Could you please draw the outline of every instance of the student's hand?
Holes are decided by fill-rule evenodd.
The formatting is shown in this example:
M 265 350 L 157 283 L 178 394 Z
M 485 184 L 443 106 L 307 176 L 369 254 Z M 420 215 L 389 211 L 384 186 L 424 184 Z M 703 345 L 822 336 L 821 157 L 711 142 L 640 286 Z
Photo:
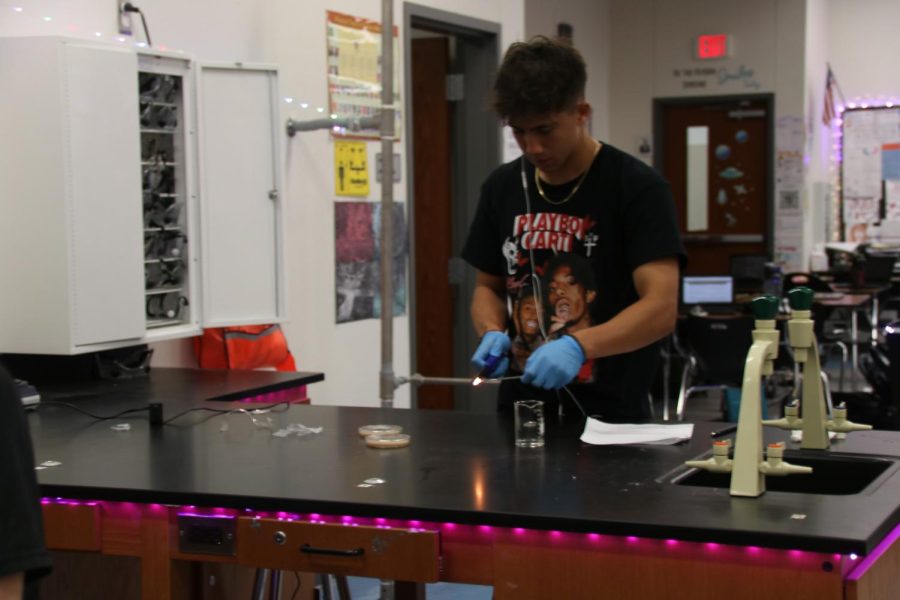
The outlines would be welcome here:
M 523 383 L 546 389 L 559 389 L 573 380 L 580 370 L 586 359 L 584 352 L 580 344 L 571 335 L 565 335 L 558 339 L 544 344 L 528 357 L 522 379 Z
M 489 331 L 484 334 L 478 347 L 472 357 L 471 362 L 480 373 L 488 365 L 492 362 L 496 362 L 496 366 L 487 374 L 488 378 L 494 378 L 501 377 L 505 374 L 509 364 L 508 352 L 511 346 L 510 338 L 505 333 L 498 331 Z

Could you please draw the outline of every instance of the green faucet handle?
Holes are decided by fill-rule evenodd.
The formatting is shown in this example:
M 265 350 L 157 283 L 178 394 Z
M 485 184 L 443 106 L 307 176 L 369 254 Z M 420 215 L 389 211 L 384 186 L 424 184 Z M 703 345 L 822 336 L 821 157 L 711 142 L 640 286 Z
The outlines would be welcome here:
M 788 292 L 789 303 L 792 310 L 811 310 L 813 302 L 814 294 L 813 290 L 807 287 L 797 287 Z
M 774 320 L 778 314 L 779 301 L 777 297 L 772 295 L 766 295 L 755 298 L 750 302 L 750 306 L 756 320 Z

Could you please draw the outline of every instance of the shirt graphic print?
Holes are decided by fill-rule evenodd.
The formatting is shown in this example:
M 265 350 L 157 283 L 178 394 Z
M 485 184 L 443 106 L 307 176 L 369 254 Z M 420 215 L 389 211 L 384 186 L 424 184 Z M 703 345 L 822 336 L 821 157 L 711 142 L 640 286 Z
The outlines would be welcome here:
M 512 302 L 512 316 L 516 334 L 512 343 L 512 366 L 516 371 L 522 372 L 531 353 L 544 343 L 595 325 L 591 314 L 599 292 L 592 266 L 589 257 L 597 241 L 597 234 L 592 231 L 594 223 L 590 218 L 558 213 L 541 212 L 516 215 L 513 219 L 511 233 L 503 243 L 503 253 L 507 263 L 506 288 Z M 592 382 L 593 361 L 587 361 L 575 379 L 579 382 Z M 583 247 L 586 257 L 574 252 Z M 535 264 L 532 270 L 531 261 L 533 255 Z

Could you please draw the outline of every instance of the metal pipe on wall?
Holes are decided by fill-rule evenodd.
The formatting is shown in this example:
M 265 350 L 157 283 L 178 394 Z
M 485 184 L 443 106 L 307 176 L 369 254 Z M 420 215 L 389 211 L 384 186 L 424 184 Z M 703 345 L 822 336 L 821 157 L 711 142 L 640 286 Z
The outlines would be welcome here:
M 303 121 L 299 121 L 289 118 L 286 124 L 286 129 L 288 137 L 293 137 L 297 132 L 318 130 L 321 129 L 331 129 L 335 127 L 344 128 L 354 132 L 366 129 L 376 129 L 380 128 L 380 117 L 363 117 L 365 118 L 353 117 L 322 118 Z
M 381 113 L 382 178 L 381 191 L 381 261 L 380 268 L 381 290 L 381 356 L 380 389 L 381 407 L 392 408 L 395 388 L 397 384 L 393 368 L 393 224 L 393 152 L 395 111 L 394 102 L 393 69 L 393 0 L 382 0 L 382 8 Z
M 393 298 L 394 294 L 393 277 L 393 146 L 395 139 L 394 70 L 393 37 L 393 0 L 382 0 L 381 110 L 377 117 L 356 118 L 350 117 L 324 118 L 301 121 L 288 119 L 285 131 L 292 138 L 296 132 L 342 127 L 357 131 L 361 129 L 379 128 L 380 132 L 382 160 L 381 211 L 380 243 L 381 249 L 380 275 L 381 307 L 380 313 L 381 339 L 381 364 L 379 383 L 381 407 L 392 408 L 395 388 L 408 381 L 396 378 L 393 368 Z

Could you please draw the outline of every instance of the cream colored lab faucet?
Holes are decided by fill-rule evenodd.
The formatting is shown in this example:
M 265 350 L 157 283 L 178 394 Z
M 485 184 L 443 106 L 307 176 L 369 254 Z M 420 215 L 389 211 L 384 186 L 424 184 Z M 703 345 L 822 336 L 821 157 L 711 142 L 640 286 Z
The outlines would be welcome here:
M 820 359 L 811 311 L 814 294 L 810 288 L 798 287 L 787 293 L 792 311 L 788 325 L 789 339 L 794 355 L 795 361 L 802 365 L 802 398 L 799 418 L 795 402 L 785 409 L 785 416 L 780 419 L 763 421 L 763 425 L 776 427 L 789 430 L 802 430 L 801 448 L 820 450 L 828 449 L 830 445 L 829 430 L 844 435 L 849 431 L 871 430 L 873 426 L 854 423 L 846 419 L 847 411 L 843 407 L 834 409 L 832 419 L 828 419 L 826 404 L 820 376 Z
M 733 460 L 728 460 L 728 445 L 722 441 L 714 442 L 712 458 L 702 461 L 686 461 L 687 466 L 718 472 L 731 472 L 730 495 L 756 498 L 765 492 L 765 476 L 812 472 L 811 467 L 797 466 L 783 461 L 783 444 L 770 444 L 765 461 L 763 454 L 761 383 L 763 375 L 770 375 L 773 371 L 774 361 L 777 357 L 779 335 L 774 323 L 778 308 L 778 299 L 772 295 L 753 299 L 751 307 L 756 317 L 752 343 L 745 362 L 735 447 Z

